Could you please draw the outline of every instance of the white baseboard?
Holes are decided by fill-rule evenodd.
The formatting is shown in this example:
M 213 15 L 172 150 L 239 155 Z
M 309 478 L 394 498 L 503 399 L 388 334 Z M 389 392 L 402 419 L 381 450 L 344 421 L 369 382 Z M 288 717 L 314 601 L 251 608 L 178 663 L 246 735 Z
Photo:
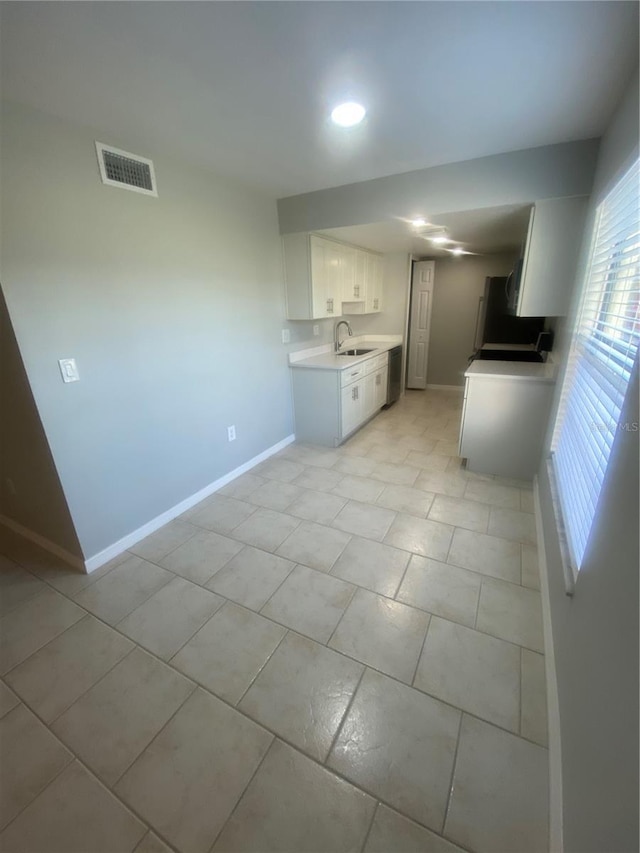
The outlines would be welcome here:
M 295 435 L 292 434 L 235 469 L 205 487 L 106 548 L 86 560 L 83 565 L 83 569 L 89 573 L 99 568 L 106 563 L 200 502 L 242 474 L 248 471 L 266 459 L 283 449 L 295 440 Z
M 73 554 L 50 540 L 27 528 L 10 518 L 0 514 L 0 524 L 2 524 L 24 538 L 30 541 L 59 558 L 75 569 L 79 569 L 85 572 L 85 564 L 82 558 Z
M 445 390 L 462 392 L 464 389 L 463 385 L 451 385 L 429 384 L 426 385 L 427 390 Z
M 534 502 L 538 550 L 545 657 L 545 671 L 547 695 L 549 754 L 549 853 L 562 853 L 563 849 L 562 767 L 561 736 L 559 702 L 551 617 L 548 572 L 543 531 L 538 481 L 537 475 L 534 479 Z

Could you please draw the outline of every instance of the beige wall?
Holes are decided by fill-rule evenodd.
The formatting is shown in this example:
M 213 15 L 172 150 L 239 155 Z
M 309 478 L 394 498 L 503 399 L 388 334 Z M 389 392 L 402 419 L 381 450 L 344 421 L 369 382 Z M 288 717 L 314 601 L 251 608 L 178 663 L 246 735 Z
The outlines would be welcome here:
M 464 385 L 463 375 L 473 351 L 479 300 L 484 292 L 486 276 L 507 276 L 516 260 L 516 253 L 482 256 L 436 259 L 434 285 L 433 309 L 429 351 L 427 380 L 429 385 Z

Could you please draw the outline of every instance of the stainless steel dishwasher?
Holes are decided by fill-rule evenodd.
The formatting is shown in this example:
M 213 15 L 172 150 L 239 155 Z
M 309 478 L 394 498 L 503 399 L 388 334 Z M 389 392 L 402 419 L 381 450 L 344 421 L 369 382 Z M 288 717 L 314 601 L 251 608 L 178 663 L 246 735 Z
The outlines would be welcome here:
M 399 398 L 401 391 L 402 359 L 402 346 L 393 347 L 389 352 L 388 369 L 388 378 L 387 401 L 386 406 L 389 406 Z

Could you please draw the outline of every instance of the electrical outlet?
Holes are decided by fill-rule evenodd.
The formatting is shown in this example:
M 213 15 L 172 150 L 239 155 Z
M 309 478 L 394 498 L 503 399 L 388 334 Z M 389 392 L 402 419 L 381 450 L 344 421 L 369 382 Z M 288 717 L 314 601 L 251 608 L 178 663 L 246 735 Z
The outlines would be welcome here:
M 313 328 L 313 335 L 315 336 L 319 336 L 320 332 L 320 326 L 318 325 L 314 325 Z
M 290 342 L 290 330 L 288 329 L 283 329 L 282 332 L 282 343 L 285 344 Z
M 235 427 L 236 426 L 232 425 L 227 428 L 228 436 L 228 441 L 230 442 L 235 440 L 236 438 L 236 434 Z

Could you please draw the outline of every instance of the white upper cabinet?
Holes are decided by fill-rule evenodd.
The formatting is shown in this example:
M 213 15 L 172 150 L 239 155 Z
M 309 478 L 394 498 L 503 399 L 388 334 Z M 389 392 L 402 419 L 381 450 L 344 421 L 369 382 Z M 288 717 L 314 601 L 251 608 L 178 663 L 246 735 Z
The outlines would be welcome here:
M 532 209 L 516 310 L 517 315 L 523 317 L 565 316 L 568 312 L 585 221 L 588 197 L 572 197 L 537 201 Z
M 360 250 L 346 245 L 342 247 L 342 295 L 343 301 L 358 301 L 364 299 L 364 283 L 358 275 L 358 257 Z
M 369 253 L 367 257 L 367 265 L 366 288 L 365 309 L 364 313 L 377 313 L 381 312 L 382 294 L 383 264 L 382 256 Z
M 382 256 L 365 250 L 314 234 L 301 233 L 282 236 L 283 247 L 287 311 L 287 318 L 291 320 L 306 320 L 338 317 L 345 314 L 379 313 L 382 303 Z
M 343 312 L 345 315 L 379 313 L 382 307 L 383 256 L 363 249 L 356 249 L 354 291 L 354 295 L 351 299 L 344 296 Z
M 284 265 L 287 308 L 287 318 L 293 320 L 305 320 L 338 317 L 342 312 L 343 269 L 342 254 L 343 245 L 318 236 L 303 233 L 283 236 Z

